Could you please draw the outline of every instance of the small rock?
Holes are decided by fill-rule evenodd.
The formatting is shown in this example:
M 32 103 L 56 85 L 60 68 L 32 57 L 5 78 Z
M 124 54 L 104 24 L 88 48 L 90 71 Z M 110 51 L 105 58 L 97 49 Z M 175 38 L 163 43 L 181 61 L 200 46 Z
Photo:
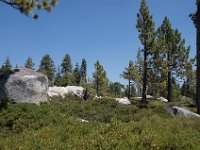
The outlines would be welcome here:
M 160 97 L 156 99 L 159 100 L 159 101 L 167 103 L 169 101 L 167 99 L 163 97 Z
M 83 122 L 89 122 L 89 121 L 84 119 L 78 118 L 77 119 L 78 121 Z

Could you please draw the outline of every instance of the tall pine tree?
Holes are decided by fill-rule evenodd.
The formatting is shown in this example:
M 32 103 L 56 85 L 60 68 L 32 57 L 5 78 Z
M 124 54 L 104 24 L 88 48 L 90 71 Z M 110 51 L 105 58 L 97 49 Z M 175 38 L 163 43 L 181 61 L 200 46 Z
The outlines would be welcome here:
M 74 80 L 73 74 L 72 76 L 73 70 L 71 56 L 68 54 L 66 54 L 63 59 L 61 66 L 61 71 L 63 78 L 63 84 L 64 82 L 63 86 L 67 86 L 73 84 Z
M 49 56 L 51 55 L 46 54 L 42 59 L 40 63 L 40 65 L 38 71 L 42 73 L 47 76 L 48 80 L 49 80 L 49 84 L 52 85 L 55 77 L 55 73 L 56 71 L 54 63 L 51 57 Z
M 86 59 L 82 59 L 81 68 L 80 68 L 82 80 L 86 82 L 87 82 L 87 64 Z
M 72 67 L 71 56 L 69 54 L 66 54 L 63 59 L 61 66 L 61 71 L 63 74 L 70 73 L 71 75 L 72 71 L 73 68 Z
M 157 69 L 158 68 L 162 68 L 162 70 L 166 69 L 167 71 L 167 88 L 168 94 L 167 98 L 170 103 L 172 100 L 172 78 L 175 77 L 180 77 L 184 69 L 186 68 L 187 62 L 189 55 L 190 47 L 185 47 L 185 41 L 186 40 L 182 39 L 181 34 L 177 29 L 175 30 L 172 29 L 171 24 L 168 18 L 166 17 L 165 17 L 161 26 L 161 27 L 158 28 L 157 37 L 158 35 L 158 46 L 159 44 L 156 54 L 159 52 L 159 57 L 153 59 L 155 60 Z
M 150 57 L 154 48 L 155 36 L 155 25 L 153 21 L 153 18 L 149 11 L 149 9 L 146 3 L 146 0 L 141 0 L 141 4 L 139 12 L 137 15 L 137 23 L 136 27 L 138 30 L 139 34 L 139 38 L 141 42 L 144 47 L 142 51 L 143 51 L 143 57 L 144 61 L 143 66 L 143 84 L 142 99 L 142 103 L 146 103 L 147 87 L 147 77 L 148 67 L 148 62 L 150 62 Z
M 103 67 L 99 62 L 98 59 L 94 66 L 95 68 L 95 72 L 93 74 L 94 84 L 96 91 L 97 96 L 103 96 L 105 92 L 106 88 L 107 90 L 108 84 L 108 80 L 106 76 L 106 72 Z

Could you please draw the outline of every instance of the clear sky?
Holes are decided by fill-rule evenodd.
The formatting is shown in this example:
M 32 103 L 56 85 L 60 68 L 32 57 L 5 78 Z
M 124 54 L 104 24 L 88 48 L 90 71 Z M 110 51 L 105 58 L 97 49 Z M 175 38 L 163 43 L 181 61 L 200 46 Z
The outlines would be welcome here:
M 63 58 L 66 53 L 70 53 L 74 66 L 76 62 L 81 63 L 82 58 L 86 58 L 88 65 L 88 76 L 91 77 L 94 70 L 94 63 L 98 59 L 107 72 L 108 78 L 112 81 L 119 81 L 125 84 L 126 80 L 120 79 L 120 74 L 127 65 L 130 59 L 135 61 L 138 48 L 142 46 L 138 38 L 138 33 L 136 29 L 137 14 L 140 6 L 140 0 L 59 0 L 59 4 L 49 13 L 42 11 L 39 13 L 40 17 L 37 21 L 26 17 L 7 5 L 0 3 L 0 18 L 1 22 L 0 27 L 0 66 L 4 62 L 7 56 L 9 56 L 13 66 L 17 65 L 24 65 L 26 59 L 31 56 L 36 65 L 37 68 L 42 57 L 46 54 L 50 54 L 54 61 L 56 66 L 60 65 Z M 191 45 L 191 56 L 195 56 L 195 29 L 189 17 L 189 14 L 195 11 L 195 0 L 147 0 L 151 14 L 152 14 L 157 27 L 161 24 L 164 17 L 167 16 L 171 20 L 173 28 L 178 28 L 182 35 L 186 40 L 187 45 Z

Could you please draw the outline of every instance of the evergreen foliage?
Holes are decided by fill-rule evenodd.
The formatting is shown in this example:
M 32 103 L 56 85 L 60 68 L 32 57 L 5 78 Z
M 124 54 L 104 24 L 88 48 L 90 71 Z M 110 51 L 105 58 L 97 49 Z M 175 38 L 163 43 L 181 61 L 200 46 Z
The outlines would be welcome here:
M 127 95 L 130 100 L 131 96 L 131 87 L 133 87 L 140 79 L 139 72 L 137 67 L 134 63 L 134 62 L 130 60 L 129 62 L 129 66 L 126 68 L 125 69 L 121 75 L 122 78 L 123 76 L 123 78 L 128 80 L 128 95 Z
M 80 68 L 82 79 L 83 81 L 87 82 L 87 64 L 86 59 L 82 59 L 81 67 Z
M 82 76 L 80 75 L 82 75 L 81 72 L 78 62 L 77 64 L 76 62 L 75 67 L 73 71 L 74 83 L 74 84 L 78 86 L 80 85 L 81 81 L 82 77 L 81 79 Z
M 111 96 L 116 97 L 121 97 L 123 95 L 123 91 L 121 90 L 124 88 L 124 84 L 123 86 L 122 84 L 118 82 L 113 82 L 115 83 L 110 82 L 109 87 L 109 92 Z
M 62 74 L 66 75 L 64 74 L 68 73 L 72 73 L 72 68 L 73 70 L 72 66 L 71 57 L 69 54 L 66 54 L 64 57 L 64 58 L 61 65 L 61 70 Z
M 23 14 L 29 17 L 31 17 L 35 19 L 38 19 L 39 16 L 35 13 L 33 13 L 33 9 L 35 9 L 35 8 L 39 10 L 45 9 L 46 11 L 50 12 L 53 6 L 54 8 L 57 3 L 57 0 L 50 0 L 52 1 L 46 0 L 0 0 L 0 2 L 4 3 L 19 11 Z
M 108 80 L 106 76 L 106 72 L 103 67 L 99 62 L 98 59 L 94 66 L 95 68 L 95 72 L 93 73 L 94 85 L 96 92 L 97 96 L 102 96 L 106 93 L 108 86 Z
M 46 54 L 42 59 L 40 63 L 40 65 L 38 71 L 42 73 L 47 76 L 48 80 L 49 80 L 49 84 L 52 85 L 55 77 L 55 73 L 56 71 L 54 63 L 51 57 L 49 56 L 51 55 Z
M 172 78 L 175 77 L 180 77 L 184 71 L 188 64 L 188 59 L 189 55 L 190 47 L 185 47 L 185 40 L 181 38 L 181 33 L 176 29 L 177 30 L 172 29 L 171 24 L 168 18 L 166 17 L 165 17 L 162 24 L 158 29 L 158 42 L 158 46 L 157 50 L 154 54 L 154 63 L 156 67 L 157 68 L 161 68 L 161 72 L 160 74 L 163 74 L 167 72 L 167 80 L 166 77 L 167 82 L 168 95 L 167 97 L 168 101 L 172 102 Z M 164 79 L 165 76 L 160 77 Z M 157 69 L 157 73 L 160 70 Z
M 142 103 L 146 103 L 147 87 L 147 82 L 148 78 L 147 74 L 149 65 L 149 63 L 151 60 L 151 54 L 155 47 L 155 26 L 152 15 L 150 14 L 149 9 L 146 3 L 146 0 L 141 0 L 141 3 L 139 12 L 137 15 L 137 23 L 136 27 L 138 30 L 139 34 L 139 38 L 141 42 L 144 47 L 142 50 L 143 52 L 143 84 L 142 99 Z
M 61 75 L 61 72 L 60 67 L 58 67 L 57 72 L 55 78 L 54 85 L 57 86 L 63 86 L 64 82 L 63 84 L 63 79 Z
M 12 69 L 12 65 L 11 64 L 10 59 L 11 58 L 7 57 L 1 68 L 0 73 L 2 73 L 8 71 Z
M 28 57 L 27 61 L 26 59 L 25 67 L 29 69 L 33 69 L 34 71 L 34 66 L 35 64 L 32 59 L 31 57 Z

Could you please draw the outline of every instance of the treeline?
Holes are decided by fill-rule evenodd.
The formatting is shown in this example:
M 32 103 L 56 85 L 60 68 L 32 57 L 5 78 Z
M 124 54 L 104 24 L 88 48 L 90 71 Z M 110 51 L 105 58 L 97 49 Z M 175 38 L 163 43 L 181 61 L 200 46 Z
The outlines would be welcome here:
M 185 46 L 185 39 L 183 39 L 181 34 L 178 29 L 174 29 L 171 24 L 170 20 L 166 16 L 163 20 L 162 24 L 156 29 L 155 24 L 153 20 L 153 16 L 151 15 L 145 0 L 142 0 L 139 12 L 137 15 L 137 23 L 136 27 L 139 33 L 139 38 L 144 48 L 138 50 L 137 58 L 137 62 L 130 61 L 128 66 L 122 74 L 122 76 L 129 81 L 129 91 L 132 84 L 135 85 L 142 96 L 142 102 L 146 103 L 147 93 L 156 97 L 162 96 L 167 98 L 170 103 L 176 96 L 181 94 L 195 99 L 195 89 L 196 81 L 195 70 L 193 70 L 195 59 L 190 59 L 189 56 L 190 50 L 190 46 Z M 182 87 L 179 86 L 178 83 L 182 85 Z
M 42 73 L 47 76 L 49 82 L 49 86 L 67 86 L 71 85 L 80 86 L 84 87 L 90 94 L 99 96 L 103 96 L 122 97 L 127 95 L 128 93 L 128 87 L 121 84 L 122 83 L 116 82 L 111 82 L 107 77 L 106 72 L 104 68 L 97 59 L 96 63 L 94 65 L 94 70 L 92 78 L 87 77 L 87 63 L 86 59 L 83 58 L 80 64 L 80 66 L 77 62 L 73 68 L 73 66 L 71 56 L 68 54 L 65 55 L 59 67 L 55 67 L 54 61 L 53 60 L 50 55 L 46 54 L 47 55 L 43 56 L 40 62 L 38 69 L 36 70 L 35 65 L 31 57 L 28 57 L 24 65 L 25 66 L 15 66 L 16 68 L 21 67 L 23 67 L 35 70 L 41 73 Z M 0 69 L 0 73 L 10 70 L 13 68 L 9 57 L 8 56 Z M 136 89 L 133 87 L 131 91 L 133 97 L 136 93 Z

